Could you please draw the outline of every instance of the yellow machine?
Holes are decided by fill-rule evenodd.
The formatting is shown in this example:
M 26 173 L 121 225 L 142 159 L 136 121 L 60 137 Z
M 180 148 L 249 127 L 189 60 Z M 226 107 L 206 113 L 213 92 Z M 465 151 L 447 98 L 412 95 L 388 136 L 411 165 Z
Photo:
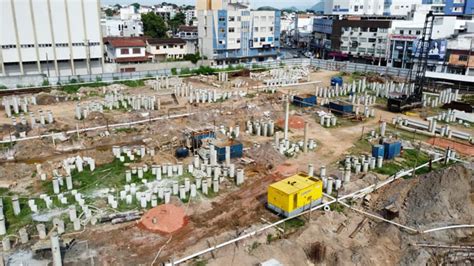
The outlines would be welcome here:
M 317 178 L 311 177 L 303 173 L 299 173 L 285 179 L 272 184 L 268 187 L 267 194 L 267 206 L 274 211 L 287 217 L 293 216 L 319 204 L 322 202 L 322 196 L 323 182 Z

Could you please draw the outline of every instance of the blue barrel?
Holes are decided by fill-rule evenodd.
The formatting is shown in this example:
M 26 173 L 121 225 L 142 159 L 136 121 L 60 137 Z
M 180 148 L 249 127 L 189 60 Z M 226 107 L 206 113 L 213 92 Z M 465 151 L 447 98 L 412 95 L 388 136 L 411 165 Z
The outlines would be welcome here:
M 175 153 L 177 158 L 183 158 L 188 157 L 189 153 L 189 150 L 187 148 L 183 147 L 176 149 L 176 153 Z
M 384 152 L 384 146 L 382 145 L 373 145 L 372 148 L 372 156 L 376 158 L 378 158 L 380 156 L 384 157 L 385 153 Z

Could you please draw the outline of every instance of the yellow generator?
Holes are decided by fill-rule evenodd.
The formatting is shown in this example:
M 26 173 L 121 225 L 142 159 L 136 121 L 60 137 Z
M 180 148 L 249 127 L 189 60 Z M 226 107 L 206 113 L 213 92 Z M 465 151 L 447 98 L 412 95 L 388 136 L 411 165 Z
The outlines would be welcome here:
M 267 196 L 267 206 L 272 210 L 287 217 L 293 216 L 311 208 L 321 203 L 322 201 L 322 196 L 323 182 L 317 178 L 311 177 L 303 173 L 299 173 L 285 179 L 272 184 L 268 187 Z

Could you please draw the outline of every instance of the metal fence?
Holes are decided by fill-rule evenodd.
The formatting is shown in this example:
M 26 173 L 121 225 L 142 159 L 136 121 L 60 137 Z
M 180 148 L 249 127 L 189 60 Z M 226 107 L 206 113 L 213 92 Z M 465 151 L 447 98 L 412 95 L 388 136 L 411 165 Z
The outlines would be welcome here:
M 213 66 L 213 68 L 222 69 L 230 67 L 238 67 L 255 68 L 259 67 L 270 68 L 276 68 L 285 65 L 289 66 L 308 65 L 327 70 L 350 72 L 375 72 L 380 74 L 400 76 L 405 77 L 408 73 L 408 69 L 393 68 L 382 66 L 370 65 L 347 62 L 341 62 L 317 59 L 299 58 L 291 59 L 253 63 L 244 63 L 232 65 L 223 65 Z M 163 75 L 172 75 L 172 69 L 163 69 L 161 70 L 140 71 L 130 72 L 104 73 L 102 74 L 82 75 L 53 77 L 48 78 L 49 83 L 53 85 L 58 84 L 65 84 L 73 82 L 82 83 L 101 81 L 106 82 L 111 82 L 121 80 L 134 80 Z M 199 68 L 198 66 L 187 69 L 194 70 Z M 177 69 L 178 73 L 180 69 Z

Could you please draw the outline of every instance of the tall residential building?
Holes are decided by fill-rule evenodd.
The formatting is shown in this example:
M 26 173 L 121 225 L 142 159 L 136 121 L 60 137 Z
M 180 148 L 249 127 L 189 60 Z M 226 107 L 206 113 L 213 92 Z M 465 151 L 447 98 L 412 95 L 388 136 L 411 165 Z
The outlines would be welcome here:
M 100 23 L 100 7 L 99 0 L 78 0 L 74 1 L 62 0 L 2 0 L 0 7 L 0 75 L 13 75 L 42 74 L 50 76 L 85 74 L 102 71 L 103 47 Z
M 445 3 L 444 10 L 445 14 L 452 15 L 474 15 L 474 0 L 446 0 Z
M 218 64 L 222 64 L 246 62 L 258 62 L 277 58 L 280 46 L 280 11 L 251 11 L 248 6 L 238 2 L 230 0 L 221 0 L 221 5 L 216 1 L 210 0 L 203 3 L 198 3 L 198 33 L 200 53 L 209 59 L 214 61 Z M 207 9 L 199 9 L 200 8 L 209 8 Z

